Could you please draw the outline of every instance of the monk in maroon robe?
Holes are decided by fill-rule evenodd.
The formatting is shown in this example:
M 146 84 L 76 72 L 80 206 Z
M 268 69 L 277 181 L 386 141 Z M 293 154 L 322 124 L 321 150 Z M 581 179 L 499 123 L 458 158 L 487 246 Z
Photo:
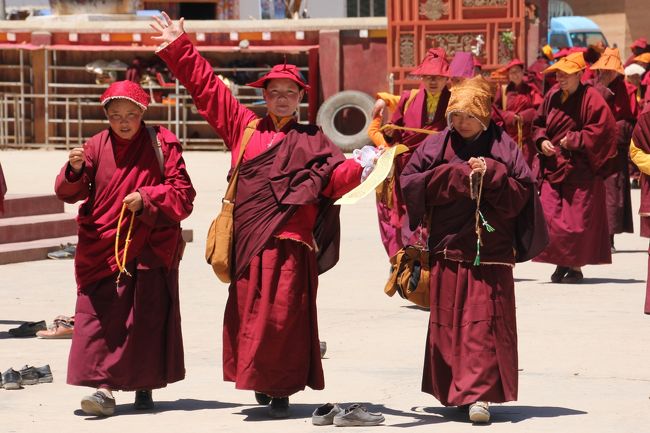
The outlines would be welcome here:
M 628 168 L 629 164 L 629 146 L 632 133 L 638 112 L 638 106 L 636 98 L 636 87 L 624 80 L 624 70 L 618 49 L 607 48 L 598 61 L 593 64 L 591 68 L 597 75 L 597 79 L 592 81 L 595 89 L 599 91 L 607 103 L 616 121 L 616 132 L 615 139 L 617 148 L 616 171 L 605 179 L 606 200 L 609 231 L 612 252 L 615 252 L 614 235 L 625 232 L 634 233 L 632 210 L 630 176 Z
M 639 211 L 640 219 L 640 236 L 650 238 L 650 106 L 647 106 L 638 118 L 637 123 L 634 129 L 630 147 L 630 156 L 633 162 L 639 169 L 641 173 L 640 178 L 641 198 Z M 648 256 L 648 275 L 646 287 L 646 294 L 644 308 L 644 314 L 650 314 L 650 247 L 649 245 Z
M 274 418 L 289 417 L 289 396 L 307 387 L 319 390 L 325 388 L 320 354 L 316 302 L 318 275 L 334 266 L 338 259 L 339 235 L 338 206 L 332 206 L 333 199 L 339 197 L 360 183 L 364 162 L 353 159 L 346 160 L 342 153 L 316 126 L 299 124 L 293 115 L 308 87 L 293 64 L 276 65 L 266 76 L 248 86 L 261 88 L 270 113 L 261 119 L 235 98 L 224 84 L 213 72 L 212 66 L 200 55 L 183 30 L 183 20 L 174 22 L 165 14 L 152 27 L 160 34 L 155 37 L 163 43 L 157 53 L 191 94 L 199 112 L 221 136 L 236 162 L 241 148 L 244 131 L 253 121 L 258 122 L 245 148 L 239 174 L 234 213 L 234 263 L 224 319 L 223 342 L 223 380 L 235 382 L 236 389 L 253 390 L 259 404 L 271 404 L 269 415 Z
M 402 191 L 406 199 L 410 224 L 413 228 L 425 220 L 430 228 L 428 245 L 431 259 L 430 288 L 430 316 L 422 384 L 422 390 L 433 395 L 444 405 L 469 406 L 469 419 L 474 422 L 488 422 L 490 417 L 488 402 L 516 401 L 518 389 L 518 364 L 513 269 L 515 262 L 528 260 L 543 249 L 547 241 L 546 227 L 533 176 L 516 143 L 490 120 L 492 92 L 489 84 L 480 76 L 453 87 L 447 112 L 450 128 L 428 138 L 415 152 L 401 176 Z
M 523 62 L 515 58 L 504 69 L 508 76 L 509 82 L 497 89 L 494 106 L 495 110 L 494 117 L 498 124 L 503 127 L 510 137 L 514 139 L 522 151 L 527 163 L 532 170 L 537 152 L 532 137 L 532 122 L 536 114 L 536 110 L 544 99 L 536 86 L 526 79 Z M 534 175 L 540 167 L 535 164 Z
M 183 379 L 185 374 L 178 291 L 178 266 L 184 246 L 179 222 L 192 212 L 195 193 L 186 170 L 179 141 L 171 132 L 162 127 L 147 127 L 141 120 L 150 98 L 139 85 L 127 80 L 112 84 L 100 99 L 111 126 L 88 140 L 82 148 L 74 148 L 56 180 L 55 190 L 58 197 L 69 204 L 82 200 L 77 220 L 79 226 L 75 265 L 78 294 L 75 312 L 75 325 L 69 359 L 67 383 L 75 385 L 96 387 L 98 392 L 81 400 L 82 410 L 87 414 L 105 416 L 113 414 L 115 406 L 112 390 L 136 391 L 135 409 L 153 408 L 152 390 Z
M 422 79 L 422 84 L 417 93 L 408 90 L 403 92 L 392 117 L 390 123 L 398 127 L 414 128 L 435 131 L 443 130 L 445 126 L 444 115 L 450 95 L 447 85 L 449 74 L 449 67 L 444 49 L 430 49 L 422 62 L 411 74 Z M 417 146 L 427 137 L 427 133 L 389 128 L 385 133 L 385 139 L 388 144 L 406 144 L 410 150 L 398 156 L 395 161 L 394 174 L 383 183 L 382 190 L 378 197 L 377 208 L 381 239 L 390 258 L 406 245 L 411 244 L 416 236 L 409 228 L 406 218 L 406 209 L 399 185 L 399 175 Z M 375 104 L 375 111 L 382 110 L 387 104 L 381 99 Z
M 612 173 L 616 155 L 616 124 L 611 111 L 602 97 L 593 87 L 579 82 L 585 65 L 582 53 L 571 53 L 547 69 L 546 73 L 556 72 L 559 85 L 547 94 L 533 123 L 533 137 L 541 156 L 541 168 L 542 180 L 540 197 L 549 228 L 550 240 L 548 247 L 534 261 L 557 264 L 556 270 L 551 277 L 552 282 L 574 283 L 581 282 L 583 278 L 581 267 L 588 264 L 611 264 L 611 256 L 605 199 L 604 178 Z

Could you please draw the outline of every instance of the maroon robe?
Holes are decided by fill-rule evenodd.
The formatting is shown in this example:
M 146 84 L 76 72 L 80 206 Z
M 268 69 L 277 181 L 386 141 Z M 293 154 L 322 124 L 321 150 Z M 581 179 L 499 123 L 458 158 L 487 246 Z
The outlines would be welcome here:
M 623 232 L 634 233 L 633 222 L 629 165 L 629 146 L 632 132 L 638 113 L 638 106 L 636 98 L 636 87 L 625 81 L 623 76 L 619 74 L 606 88 L 598 83 L 594 83 L 594 88 L 599 91 L 607 103 L 616 121 L 616 134 L 614 138 L 617 146 L 616 171 L 605 179 L 606 200 L 609 231 L 610 236 Z
M 414 154 L 402 174 L 401 180 L 411 226 L 417 226 L 424 217 L 429 219 L 429 249 L 431 253 L 430 302 L 430 316 L 422 384 L 422 391 L 433 394 L 443 405 L 464 405 L 479 401 L 501 402 L 516 400 L 518 384 L 517 340 L 513 271 L 514 262 L 528 260 L 543 249 L 547 241 L 546 227 L 536 190 L 534 178 L 515 142 L 492 122 L 490 126 L 476 141 L 466 143 L 457 133 L 446 130 L 439 135 L 428 138 Z M 487 164 L 481 202 L 481 211 L 495 231 L 490 233 L 483 229 L 479 266 L 472 265 L 476 255 L 477 236 L 474 229 L 476 202 L 470 195 L 470 169 L 467 160 L 483 155 Z
M 223 341 L 223 380 L 235 382 L 235 388 L 258 391 L 274 397 L 288 396 L 308 386 L 314 389 L 323 389 L 324 381 L 320 355 L 316 309 L 318 274 L 332 267 L 338 259 L 339 231 L 338 207 L 331 206 L 332 198 L 340 197 L 360 183 L 362 167 L 353 160 L 345 160 L 341 152 L 317 127 L 300 125 L 293 119 L 278 131 L 269 115 L 260 120 L 246 148 L 239 176 L 234 219 L 234 247 L 235 279 L 230 285 L 224 318 Z M 220 135 L 236 160 L 245 127 L 257 116 L 238 101 L 214 74 L 211 65 L 199 54 L 185 34 L 157 53 L 191 94 L 200 113 Z
M 411 150 L 396 157 L 393 178 L 385 182 L 385 191 L 393 196 L 389 198 L 385 197 L 377 202 L 378 219 L 381 238 L 389 257 L 395 255 L 401 248 L 413 242 L 413 231 L 409 229 L 406 214 L 406 209 L 399 185 L 399 177 L 403 169 L 413 152 L 428 135 L 409 131 L 396 130 L 393 137 L 387 137 L 387 142 L 407 145 Z M 428 119 L 427 108 L 427 91 L 422 87 L 410 104 L 406 107 L 408 101 L 410 97 L 410 91 L 403 92 L 400 100 L 391 120 L 392 124 L 401 126 L 439 131 L 445 128 L 447 123 L 445 114 L 450 96 L 449 90 L 445 87 L 440 95 L 436 111 L 432 119 Z M 388 182 L 394 182 L 389 187 Z
M 536 114 L 536 110 L 543 101 L 543 97 L 535 86 L 522 81 L 518 86 L 511 82 L 505 87 L 505 108 L 504 105 L 503 96 L 504 92 L 499 88 L 497 92 L 494 104 L 495 112 L 496 116 L 492 116 L 498 124 L 503 127 L 510 137 L 514 139 L 520 147 L 524 155 L 525 160 L 531 169 L 533 168 L 535 157 L 537 153 L 534 142 L 532 138 L 532 122 Z M 519 130 L 517 116 L 521 117 L 522 137 L 522 143 L 518 142 Z M 534 170 L 538 170 L 537 163 Z
M 543 140 L 549 139 L 555 147 L 555 154 L 548 157 L 540 154 L 542 181 L 540 197 L 549 228 L 550 242 L 544 251 L 533 260 L 568 267 L 578 267 L 590 264 L 602 264 L 611 263 L 611 248 L 608 231 L 603 178 L 612 173 L 616 155 L 615 137 L 616 125 L 613 116 L 606 103 L 597 91 L 590 86 L 581 84 L 563 103 L 561 90 L 557 87 L 546 96 L 533 123 L 533 137 L 538 148 Z M 566 137 L 568 141 L 568 149 L 560 148 L 560 140 Z
M 2 167 L 0 164 L 0 213 L 1 215 L 4 211 L 4 201 L 5 195 L 7 191 L 7 187 L 6 183 L 2 169 Z
M 75 174 L 67 163 L 56 178 L 55 190 L 58 197 L 69 203 L 84 200 L 78 211 L 79 236 L 75 258 L 75 271 L 78 289 L 74 332 L 69 359 L 68 384 L 97 387 L 104 386 L 118 390 L 154 389 L 182 379 L 185 375 L 178 291 L 178 266 L 184 244 L 181 237 L 180 221 L 190 214 L 195 193 L 185 167 L 178 138 L 161 126 L 157 133 L 164 159 L 164 173 L 162 173 L 147 129 L 143 125 L 131 141 L 121 139 L 107 129 L 91 138 L 85 145 L 85 163 L 81 174 Z M 141 193 L 144 208 L 136 215 L 127 260 L 127 268 L 133 277 L 122 275 L 116 288 L 118 270 L 114 255 L 116 229 L 124 197 L 135 190 Z M 122 238 L 126 238 L 130 217 L 128 210 L 121 226 Z
M 640 178 L 640 186 L 641 190 L 639 214 L 641 219 L 641 236 L 646 237 L 650 237 L 650 175 L 641 171 Z M 637 147 L 646 154 L 650 156 L 650 105 L 641 114 L 634 129 L 632 139 L 636 147 Z M 644 309 L 644 314 L 650 314 L 650 246 L 648 252 L 648 275 L 646 287 L 646 295 Z

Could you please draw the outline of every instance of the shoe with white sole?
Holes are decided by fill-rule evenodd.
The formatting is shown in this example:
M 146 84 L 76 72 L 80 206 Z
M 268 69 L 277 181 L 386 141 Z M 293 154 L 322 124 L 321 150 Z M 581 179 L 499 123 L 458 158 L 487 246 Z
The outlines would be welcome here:
M 474 403 L 469 406 L 469 419 L 474 423 L 488 423 L 490 419 L 489 405 L 488 402 L 480 401 Z

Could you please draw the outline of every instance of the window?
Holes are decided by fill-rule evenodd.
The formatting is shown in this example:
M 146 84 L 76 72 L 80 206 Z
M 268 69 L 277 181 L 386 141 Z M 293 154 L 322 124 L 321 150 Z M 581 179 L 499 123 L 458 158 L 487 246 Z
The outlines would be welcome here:
M 562 33 L 553 33 L 550 38 L 549 45 L 554 48 L 558 48 L 559 49 L 569 47 L 569 42 L 567 38 L 566 34 Z
M 347 17 L 365 17 L 386 16 L 386 0 L 347 0 Z
M 571 33 L 570 35 L 572 40 L 573 46 L 585 47 L 594 46 L 600 43 L 604 44 L 602 45 L 607 47 L 607 42 L 605 38 L 602 33 L 598 32 L 578 32 L 576 33 Z

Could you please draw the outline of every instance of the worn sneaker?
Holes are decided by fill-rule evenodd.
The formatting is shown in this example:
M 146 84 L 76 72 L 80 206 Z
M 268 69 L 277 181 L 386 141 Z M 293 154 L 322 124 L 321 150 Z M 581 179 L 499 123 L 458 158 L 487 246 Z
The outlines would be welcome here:
M 45 366 L 35 368 L 36 371 L 38 375 L 38 383 L 49 383 L 53 382 L 53 376 L 49 365 L 45 365 Z
M 312 415 L 312 424 L 321 426 L 324 425 L 332 425 L 335 416 L 344 410 L 336 403 L 332 404 L 328 403 L 320 407 L 315 410 Z
M 45 321 L 39 321 L 37 322 L 26 322 L 15 328 L 13 328 L 8 331 L 11 336 L 15 337 L 31 337 L 35 336 L 37 331 L 46 330 L 47 328 Z
M 269 416 L 273 418 L 278 419 L 288 418 L 290 414 L 289 407 L 289 397 L 283 397 L 277 398 L 273 397 L 271 401 L 271 405 L 269 409 Z
M 255 391 L 255 398 L 258 404 L 263 405 L 267 405 L 271 403 L 271 397 L 263 393 Z
M 48 253 L 47 256 L 48 258 L 57 260 L 62 259 L 70 259 L 74 258 L 76 251 L 76 245 L 68 243 L 66 246 L 62 245 L 60 250 L 53 251 Z
M 38 384 L 39 380 L 39 376 L 37 371 L 34 367 L 25 365 L 19 371 L 23 385 L 33 385 Z
M 321 341 L 319 342 L 320 350 L 320 355 L 321 359 L 324 358 L 325 355 L 327 350 L 327 344 L 325 341 Z
M 152 390 L 139 390 L 135 392 L 135 397 L 134 408 L 137 410 L 150 410 L 154 408 L 154 403 L 152 397 Z
M 376 413 L 368 412 L 366 408 L 358 404 L 353 404 L 335 416 L 332 423 L 337 426 L 373 426 L 378 425 L 385 421 L 384 416 L 380 413 Z
M 101 416 L 109 416 L 113 415 L 116 407 L 115 399 L 109 397 L 104 393 L 100 391 L 96 391 L 94 394 L 82 398 L 81 403 L 81 408 L 84 413 L 88 415 Z
M 469 418 L 471 422 L 476 423 L 488 423 L 490 419 L 489 402 L 479 401 L 470 405 L 469 410 Z
M 2 373 L 2 387 L 7 390 L 16 390 L 21 389 L 21 385 L 22 381 L 20 373 L 16 371 L 12 368 L 9 369 Z
M 37 338 L 46 339 L 68 339 L 72 338 L 74 327 L 74 317 L 61 316 L 57 316 L 54 320 L 52 325 L 46 330 L 36 332 Z

